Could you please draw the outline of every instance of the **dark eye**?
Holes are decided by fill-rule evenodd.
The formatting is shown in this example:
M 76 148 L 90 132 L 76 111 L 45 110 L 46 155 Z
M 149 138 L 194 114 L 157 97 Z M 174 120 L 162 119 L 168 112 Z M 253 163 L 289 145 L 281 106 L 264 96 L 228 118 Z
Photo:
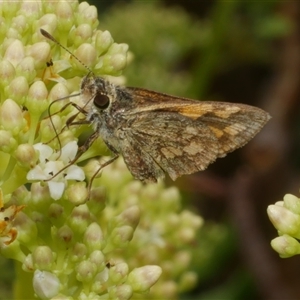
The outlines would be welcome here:
M 108 96 L 107 96 L 103 94 L 97 94 L 94 99 L 93 102 L 96 107 L 100 109 L 104 109 L 108 107 L 109 105 L 109 100 Z

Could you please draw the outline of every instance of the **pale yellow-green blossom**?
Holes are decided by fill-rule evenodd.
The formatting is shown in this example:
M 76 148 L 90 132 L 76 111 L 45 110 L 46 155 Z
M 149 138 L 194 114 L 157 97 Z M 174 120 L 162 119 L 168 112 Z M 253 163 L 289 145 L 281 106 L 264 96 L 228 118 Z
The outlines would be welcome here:
M 292 194 L 286 194 L 283 199 L 283 201 L 279 201 L 273 205 L 269 205 L 267 212 L 270 220 L 274 226 L 278 231 L 279 236 L 271 241 L 271 245 L 274 250 L 278 252 L 281 257 L 285 258 L 300 254 L 300 245 L 299 241 L 300 237 L 300 199 Z
M 86 2 L 70 1 L 0 1 L 0 100 L 0 174 L 1 178 L 0 251 L 2 256 L 13 259 L 21 265 L 22 271 L 16 280 L 15 299 L 33 298 L 34 294 L 41 299 L 136 299 L 176 298 L 179 292 L 188 290 L 195 285 L 198 276 L 190 270 L 192 255 L 191 250 L 195 242 L 197 229 L 202 225 L 202 219 L 190 211 L 181 209 L 179 190 L 173 187 L 166 188 L 163 183 L 145 185 L 133 179 L 121 158 L 104 169 L 94 181 L 89 191 L 88 183 L 109 153 L 100 138 L 77 160 L 78 142 L 86 139 L 93 129 L 86 125 L 69 125 L 70 121 L 84 119 L 76 107 L 81 106 L 80 81 L 90 71 L 120 82 L 121 74 L 127 62 L 127 44 L 116 44 L 108 31 L 98 29 L 99 22 L 96 8 Z M 62 47 L 47 39 L 39 32 L 42 27 L 61 43 Z M 23 283 L 30 277 L 31 287 Z M 78 59 L 71 55 L 63 47 L 69 49 Z M 101 155 L 101 159 L 90 159 Z

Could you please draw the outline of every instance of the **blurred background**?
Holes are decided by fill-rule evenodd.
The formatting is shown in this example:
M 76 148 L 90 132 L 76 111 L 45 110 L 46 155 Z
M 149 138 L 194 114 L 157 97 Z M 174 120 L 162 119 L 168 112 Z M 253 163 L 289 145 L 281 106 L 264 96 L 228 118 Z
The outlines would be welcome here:
M 188 293 L 180 295 L 180 299 L 300 299 L 300 261 L 298 257 L 282 259 L 271 248 L 270 241 L 278 235 L 266 213 L 267 206 L 281 199 L 287 193 L 292 193 L 299 197 L 300 177 L 300 124 L 299 120 L 300 86 L 300 1 L 214 1 L 165 0 L 157 1 L 88 1 L 99 9 L 100 30 L 108 30 L 117 43 L 128 43 L 130 51 L 130 63 L 124 73 L 128 85 L 151 89 L 161 92 L 202 100 L 212 100 L 244 103 L 261 107 L 270 113 L 272 118 L 260 134 L 246 146 L 217 161 L 205 171 L 178 179 L 174 184 L 179 187 L 183 196 L 183 205 L 199 213 L 205 220 L 205 224 L 199 233 L 198 243 L 195 247 L 193 266 L 199 277 L 198 285 Z M 12 272 L 6 261 L 0 260 L 0 268 L 8 273 Z M 5 281 L 1 280 L 0 287 L 10 285 Z
M 299 271 L 300 261 L 298 257 L 282 259 L 271 248 L 270 241 L 278 235 L 266 213 L 267 206 L 281 199 L 287 192 L 299 196 L 300 179 L 299 168 L 300 132 L 298 116 L 300 100 L 300 1 L 198 1 L 166 0 L 162 1 L 95 1 L 94 5 L 98 7 L 101 30 L 109 30 L 116 42 L 129 44 L 131 62 L 124 72 L 128 86 L 136 86 L 181 96 L 202 100 L 212 100 L 245 103 L 263 108 L 272 115 L 272 119 L 258 136 L 245 147 L 216 162 L 205 171 L 191 176 L 185 176 L 175 182 L 182 192 L 184 204 L 204 217 L 205 225 L 199 234 L 199 244 L 195 246 L 193 266 L 199 277 L 198 286 L 187 294 L 181 295 L 181 299 L 300 299 Z

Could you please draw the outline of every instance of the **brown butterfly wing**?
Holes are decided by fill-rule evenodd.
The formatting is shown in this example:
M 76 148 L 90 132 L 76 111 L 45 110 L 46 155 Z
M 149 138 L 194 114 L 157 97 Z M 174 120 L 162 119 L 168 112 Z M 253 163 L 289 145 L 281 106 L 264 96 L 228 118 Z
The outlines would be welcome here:
M 141 89 L 131 89 L 136 108 L 129 111 L 129 126 L 123 129 L 126 136 L 126 143 L 121 151 L 125 161 L 129 169 L 135 177 L 143 181 L 154 181 L 163 175 L 162 169 L 174 180 L 184 174 L 190 174 L 204 169 L 218 157 L 221 157 L 247 143 L 263 126 L 269 118 L 268 114 L 261 109 L 247 105 L 216 102 L 203 102 L 180 98 Z

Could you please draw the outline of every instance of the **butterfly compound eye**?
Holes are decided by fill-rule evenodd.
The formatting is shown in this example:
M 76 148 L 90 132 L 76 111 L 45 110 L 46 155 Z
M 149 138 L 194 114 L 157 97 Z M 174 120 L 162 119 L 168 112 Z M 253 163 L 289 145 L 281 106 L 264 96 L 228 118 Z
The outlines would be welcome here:
M 101 94 L 97 94 L 94 99 L 93 102 L 96 107 L 100 109 L 104 109 L 108 107 L 109 105 L 109 100 L 108 96 Z

